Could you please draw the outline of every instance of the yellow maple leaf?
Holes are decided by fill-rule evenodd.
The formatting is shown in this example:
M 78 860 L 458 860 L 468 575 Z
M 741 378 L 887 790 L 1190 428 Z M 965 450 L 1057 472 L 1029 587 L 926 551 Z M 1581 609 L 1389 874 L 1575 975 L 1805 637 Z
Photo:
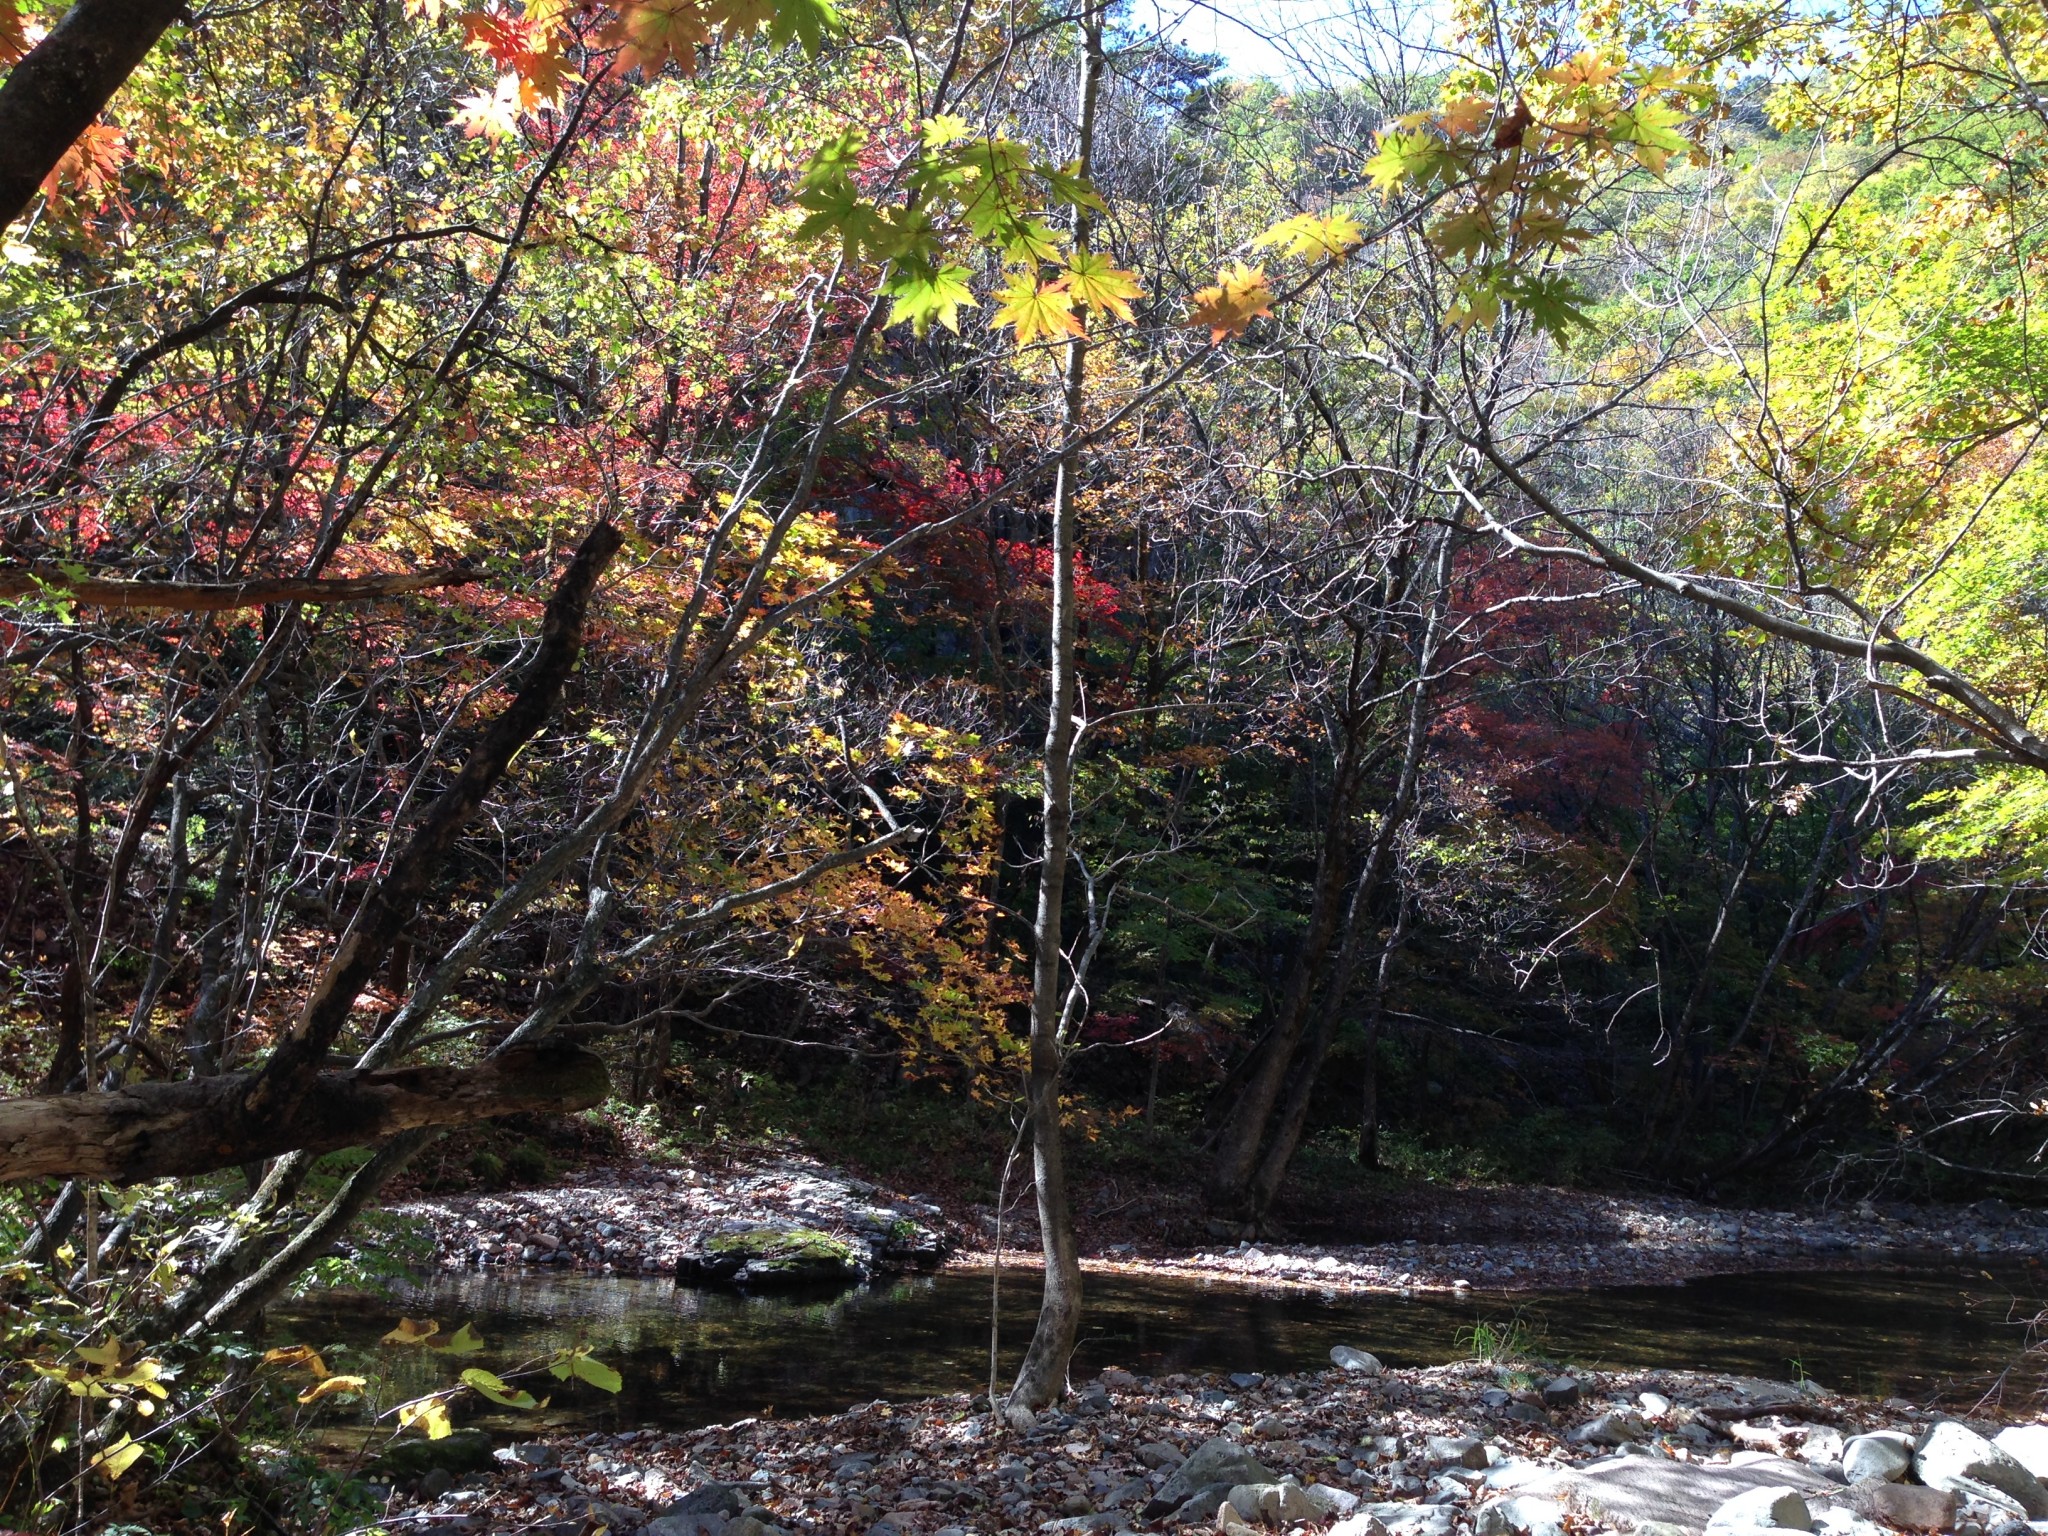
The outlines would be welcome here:
M 1447 135 L 1453 137 L 1470 136 L 1492 122 L 1496 104 L 1487 98 L 1466 94 L 1446 104 L 1436 117 L 1436 125 Z
M 381 1337 L 379 1343 L 393 1345 L 420 1345 L 440 1332 L 438 1322 L 432 1319 L 401 1318 L 398 1325 Z
M 1582 50 L 1558 66 L 1538 71 L 1538 78 L 1547 82 L 1567 87 L 1597 87 L 1613 81 L 1622 71 L 1622 62 L 1594 50 Z
M 1001 302 L 990 323 L 992 329 L 1007 325 L 1014 328 L 1016 344 L 1021 348 L 1042 335 L 1050 340 L 1066 336 L 1079 337 L 1085 335 L 1085 328 L 1073 309 L 1073 299 L 1061 281 L 1042 285 L 1030 271 L 1023 271 L 1013 275 L 1008 284 L 997 295 Z
M 1363 229 L 1355 219 L 1340 211 L 1324 215 L 1304 213 L 1289 218 L 1271 227 L 1252 242 L 1254 250 L 1281 246 L 1285 254 L 1313 259 L 1343 259 L 1364 244 Z
M 493 92 L 480 91 L 458 99 L 455 121 L 462 126 L 465 137 L 482 137 L 494 142 L 515 135 L 522 108 L 520 79 L 515 73 L 501 75 Z
M 1273 295 L 1263 268 L 1234 263 L 1220 272 L 1217 284 L 1197 291 L 1192 298 L 1188 324 L 1210 328 L 1212 344 L 1243 334 L 1254 318 L 1270 315 Z

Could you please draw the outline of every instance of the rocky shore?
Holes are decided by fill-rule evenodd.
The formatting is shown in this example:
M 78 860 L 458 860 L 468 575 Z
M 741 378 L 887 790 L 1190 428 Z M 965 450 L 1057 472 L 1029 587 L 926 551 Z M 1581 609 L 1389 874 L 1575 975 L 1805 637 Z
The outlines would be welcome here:
M 2027 1260 L 2048 1252 L 2048 1225 L 2037 1211 L 2015 1212 L 1992 1200 L 1966 1207 L 1854 1206 L 1824 1211 L 1728 1210 L 1683 1200 L 1522 1189 L 1447 1192 L 1391 1221 L 1413 1235 L 1361 1234 L 1360 1241 L 1201 1240 L 1193 1221 L 1161 1222 L 1144 1201 L 1084 1211 L 1081 1230 L 1086 1268 L 1334 1292 L 1522 1291 L 1673 1282 L 1713 1274 L 1866 1265 L 1908 1255 Z M 947 1263 L 980 1268 L 994 1261 L 995 1212 L 982 1205 L 884 1188 L 795 1152 L 763 1152 L 702 1164 L 631 1163 L 582 1170 L 543 1190 L 414 1199 L 392 1209 L 427 1226 L 442 1266 L 554 1265 L 601 1273 L 674 1274 L 702 1283 L 809 1283 Z M 1037 1234 L 1026 1210 L 1005 1219 L 1003 1262 L 1027 1267 L 1034 1261 Z M 802 1260 L 780 1270 L 758 1248 L 779 1241 Z
M 1801 1530 L 1831 1536 L 2028 1536 L 2048 1529 L 2048 1427 L 1940 1417 L 1899 1399 L 1875 1404 L 1800 1384 L 1677 1372 L 1583 1373 L 1570 1377 L 1503 1363 L 1386 1371 L 1363 1346 L 1337 1347 L 1330 1369 L 1300 1375 L 1144 1378 L 1111 1368 L 1021 1433 L 964 1396 L 905 1404 L 872 1403 L 839 1415 L 796 1421 L 747 1420 L 683 1434 L 627 1431 L 496 1447 L 465 1435 L 446 1443 L 449 1465 L 413 1466 L 391 1486 L 385 1529 L 616 1536 L 1024 1536 L 1032 1532 L 1213 1531 L 1230 1536 L 1285 1529 L 1307 1536 L 1752 1536 Z

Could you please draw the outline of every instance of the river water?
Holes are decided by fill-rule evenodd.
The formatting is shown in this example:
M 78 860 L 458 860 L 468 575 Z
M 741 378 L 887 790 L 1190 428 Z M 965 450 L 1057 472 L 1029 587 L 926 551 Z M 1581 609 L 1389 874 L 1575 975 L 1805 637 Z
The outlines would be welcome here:
M 1076 1380 L 1112 1364 L 1144 1373 L 1310 1370 L 1325 1365 L 1334 1343 L 1368 1348 L 1391 1365 L 1436 1364 L 1471 1356 L 1473 1325 L 1519 1323 L 1534 1355 L 1568 1365 L 1705 1369 L 1785 1380 L 1803 1373 L 1830 1387 L 1872 1396 L 1967 1397 L 2016 1359 L 2047 1286 L 2034 1271 L 1945 1264 L 1879 1271 L 1766 1274 L 1696 1280 L 1684 1285 L 1497 1296 L 1367 1296 L 1269 1292 L 1162 1278 L 1090 1276 Z M 989 1274 L 949 1273 L 876 1285 L 828 1299 L 747 1298 L 644 1279 L 485 1272 L 443 1273 L 390 1297 L 318 1293 L 271 1317 L 268 1343 L 305 1342 L 324 1350 L 332 1367 L 377 1377 L 385 1401 L 449 1384 L 462 1364 L 509 1372 L 567 1343 L 586 1342 L 623 1373 L 626 1388 L 614 1398 L 578 1383 L 556 1386 L 546 1411 L 478 1421 L 498 1428 L 689 1428 L 751 1415 L 795 1416 L 841 1410 L 860 1402 L 984 1390 L 989 1377 Z M 488 1341 L 484 1353 L 456 1362 L 416 1350 L 378 1349 L 374 1340 L 401 1315 L 437 1317 L 446 1332 L 467 1321 Z M 1036 1275 L 1017 1271 L 1003 1280 L 1002 1380 L 1014 1371 L 1036 1312 Z

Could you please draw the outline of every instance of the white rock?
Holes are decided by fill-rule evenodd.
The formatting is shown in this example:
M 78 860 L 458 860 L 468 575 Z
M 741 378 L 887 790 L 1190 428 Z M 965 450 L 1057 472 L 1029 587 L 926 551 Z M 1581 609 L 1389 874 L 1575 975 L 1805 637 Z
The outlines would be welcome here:
M 2011 1427 L 2003 1430 L 1993 1438 L 1993 1444 L 2017 1461 L 2038 1479 L 2048 1479 L 2048 1424 L 2031 1424 Z
M 1794 1453 L 1798 1459 L 1813 1465 L 1831 1469 L 1840 1464 L 1845 1447 L 1843 1437 L 1839 1430 L 1826 1426 L 1819 1426 L 1809 1431 L 1803 1441 Z
M 1874 1479 L 1890 1482 L 1901 1480 L 1910 1470 L 1913 1460 L 1913 1442 L 1906 1435 L 1889 1431 L 1877 1431 L 1850 1438 L 1843 1447 L 1841 1465 L 1845 1478 L 1851 1483 Z
M 1638 1402 L 1643 1411 L 1652 1417 L 1660 1418 L 1670 1412 L 1673 1406 L 1672 1401 L 1664 1395 L 1651 1391 L 1639 1393 Z
M 1706 1527 L 1708 1533 L 1770 1529 L 1809 1531 L 1813 1530 L 1813 1518 L 1804 1499 L 1797 1490 L 1786 1486 L 1765 1486 L 1749 1490 L 1730 1499 L 1715 1510 Z
M 2034 1474 L 2007 1452 L 1959 1422 L 1944 1419 L 1929 1427 L 1915 1447 L 1914 1467 L 1920 1481 L 1929 1487 L 1947 1490 L 2030 1520 L 2048 1518 L 2048 1491 Z
M 1361 1501 L 1360 1495 L 1349 1490 L 1318 1483 L 1308 1485 L 1303 1492 L 1324 1518 L 1349 1515 L 1357 1509 Z
M 1615 1409 L 1600 1415 L 1574 1429 L 1569 1436 L 1572 1441 L 1585 1444 L 1613 1447 L 1644 1439 L 1649 1432 L 1640 1415 L 1629 1409 Z
M 1330 1350 L 1330 1358 L 1335 1365 L 1344 1370 L 1370 1376 L 1379 1376 L 1384 1370 L 1382 1362 L 1375 1356 L 1368 1352 L 1344 1345 L 1337 1345 Z
M 1237 1485 L 1230 1490 L 1226 1503 L 1239 1517 L 1250 1524 L 1283 1525 L 1297 1521 L 1320 1519 L 1322 1513 L 1300 1485 L 1290 1477 L 1277 1482 Z
M 1496 1500 L 1482 1507 L 1475 1517 L 1475 1536 L 1563 1536 L 1564 1506 L 1555 1500 L 1525 1495 Z

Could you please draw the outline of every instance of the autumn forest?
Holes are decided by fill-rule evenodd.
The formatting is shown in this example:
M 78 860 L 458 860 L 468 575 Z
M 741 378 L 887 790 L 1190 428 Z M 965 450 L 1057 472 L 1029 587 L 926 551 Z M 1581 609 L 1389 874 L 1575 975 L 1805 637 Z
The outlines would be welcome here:
M 1357 1241 L 1383 1207 L 1527 1185 L 1752 1207 L 2036 1200 L 2048 1147 L 2048 367 L 2033 309 L 2048 270 L 2048 13 L 2017 0 L 1486 0 L 1319 8 L 1240 63 L 1226 42 L 1263 24 L 1112 0 L 0 0 L 0 1071 L 0 1488 L 32 1529 L 358 1530 L 361 1518 L 191 1491 L 249 1475 L 231 1437 L 288 1439 L 369 1389 L 265 1345 L 273 1308 L 398 1271 L 391 1206 L 555 1184 L 567 1169 L 786 1149 L 990 1212 L 1036 1314 L 981 1405 L 1017 1435 L 1063 1404 L 1107 1220 L 1140 1248 Z M 554 1378 L 593 1391 L 612 1370 L 565 1340 Z M 438 1440 L 454 1395 L 382 1424 Z M 482 1368 L 466 1400 L 535 1398 Z

